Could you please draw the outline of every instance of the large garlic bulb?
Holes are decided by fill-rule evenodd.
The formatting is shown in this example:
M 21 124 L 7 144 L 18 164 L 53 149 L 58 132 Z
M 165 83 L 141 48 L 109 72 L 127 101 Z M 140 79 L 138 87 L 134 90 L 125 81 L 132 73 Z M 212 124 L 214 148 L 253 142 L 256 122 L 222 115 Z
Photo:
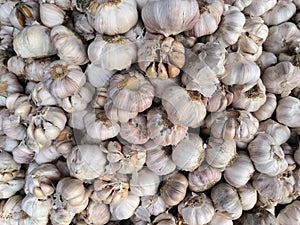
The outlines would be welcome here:
M 300 119 L 299 121 L 300 115 L 299 109 L 300 105 L 300 100 L 296 98 L 291 96 L 287 96 L 279 100 L 278 105 L 276 109 L 276 118 L 278 121 L 279 122 L 287 126 L 292 127 L 299 127 L 300 125 Z

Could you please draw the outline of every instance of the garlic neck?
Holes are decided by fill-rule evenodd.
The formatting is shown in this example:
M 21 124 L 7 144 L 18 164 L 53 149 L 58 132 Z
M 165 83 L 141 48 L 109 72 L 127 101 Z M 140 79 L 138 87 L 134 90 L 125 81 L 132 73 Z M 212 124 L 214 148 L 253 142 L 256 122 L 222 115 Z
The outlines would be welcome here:
M 258 85 L 255 85 L 254 87 L 249 90 L 245 92 L 245 95 L 249 98 L 256 98 L 260 96 L 261 92 L 260 87 L 259 89 Z
M 199 92 L 195 91 L 188 90 L 187 92 L 190 97 L 193 101 L 202 101 L 201 94 Z
M 55 65 L 49 72 L 51 76 L 51 78 L 56 80 L 60 80 L 67 76 L 68 73 L 67 66 L 63 65 Z
M 187 202 L 187 204 L 189 207 L 193 207 L 193 208 L 201 206 L 203 204 L 203 200 L 201 196 L 196 196 L 192 198 Z
M 121 0 L 107 0 L 105 4 L 105 5 L 109 5 L 112 6 L 117 5 L 123 1 Z

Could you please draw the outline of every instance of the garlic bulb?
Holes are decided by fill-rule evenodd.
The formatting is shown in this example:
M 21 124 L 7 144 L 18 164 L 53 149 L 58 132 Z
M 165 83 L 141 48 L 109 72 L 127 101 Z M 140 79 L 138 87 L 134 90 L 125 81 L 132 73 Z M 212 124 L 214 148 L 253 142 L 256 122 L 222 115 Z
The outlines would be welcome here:
M 158 39 L 150 40 L 145 42 L 144 44 L 139 47 L 138 52 L 138 62 L 139 66 L 142 70 L 146 72 L 146 75 L 150 78 L 159 78 L 163 79 L 172 78 L 178 76 L 180 72 L 180 69 L 184 66 L 185 62 L 185 50 L 183 44 L 175 40 L 171 37 L 168 37 L 162 40 Z
M 253 115 L 260 121 L 266 120 L 267 119 L 271 117 L 275 110 L 277 105 L 277 100 L 275 95 L 271 93 L 267 93 L 266 96 L 266 101 L 257 111 L 253 112 Z
M 32 108 L 32 107 L 29 102 L 29 97 L 26 95 L 24 95 L 19 93 L 16 93 L 9 95 L 6 100 L 6 105 L 7 109 L 9 109 L 11 113 L 14 113 L 14 115 L 19 116 L 20 116 L 22 120 L 24 120 L 28 119 L 28 116 Z
M 33 26 L 28 26 L 21 30 L 15 37 L 13 43 L 13 47 L 18 56 L 20 56 L 23 58 L 41 58 L 47 56 L 54 55 L 56 52 L 54 48 L 50 39 L 50 30 L 47 28 L 43 26 L 39 25 L 31 25 Z
M 278 215 L 277 214 L 278 225 L 291 224 L 296 224 L 300 223 L 299 213 L 300 205 L 300 201 L 297 200 L 292 203 L 286 206 L 281 210 L 280 211 Z
M 225 183 L 220 183 L 212 188 L 211 194 L 211 198 L 214 204 L 216 212 L 229 219 L 230 219 L 234 220 L 239 218 L 242 214 L 242 206 L 237 193 L 236 189 L 229 185 Z
M 16 162 L 15 162 L 11 154 L 1 150 L 0 155 L 1 162 L 0 169 L 0 182 L 5 182 L 11 180 L 13 180 L 18 174 L 21 167 L 19 166 L 21 165 Z
M 40 9 L 40 18 L 42 23 L 46 26 L 51 28 L 59 25 L 63 24 L 66 12 L 64 11 L 58 6 L 56 4 L 42 3 L 40 6 L 39 11 Z
M 199 17 L 199 8 L 196 0 L 187 1 L 181 0 L 166 0 L 164 1 L 149 1 L 142 9 L 142 19 L 147 29 L 148 30 L 153 33 L 160 33 L 167 37 L 171 35 L 175 35 L 184 31 L 192 29 L 197 21 Z
M 300 104 L 300 100 L 294 97 L 288 96 L 279 100 L 278 105 L 276 109 L 276 118 L 278 121 L 279 122 L 287 126 L 292 127 L 299 127 L 300 125 L 299 116 L 300 118 L 299 109 L 298 111 Z
M 151 195 L 153 196 L 147 196 L 141 197 L 141 206 L 149 212 L 149 214 L 157 216 L 158 215 L 166 211 L 167 206 L 164 202 L 161 196 L 155 195 Z
M 279 224 L 275 216 L 273 215 L 265 209 L 263 208 L 259 208 L 249 211 L 242 215 L 242 216 L 239 220 L 243 225 L 262 224 L 279 225 Z M 286 224 L 286 221 L 285 222 Z
M 129 69 L 131 65 L 136 59 L 137 51 L 135 44 L 125 37 L 120 35 L 114 36 L 102 36 L 98 35 L 94 40 L 88 47 L 88 56 L 92 64 L 100 67 L 106 70 L 118 70 Z
M 83 43 L 82 40 L 77 37 L 71 30 L 64 26 L 63 25 L 59 25 L 52 28 L 50 36 L 53 43 L 57 51 L 57 55 L 59 56 L 61 60 L 63 60 L 72 65 L 82 65 L 86 63 L 87 63 L 88 59 L 86 53 L 86 48 Z
M 160 178 L 158 175 L 147 168 L 145 168 L 135 173 L 133 173 L 132 178 L 130 181 L 130 186 L 131 192 L 137 196 L 149 196 L 153 195 L 157 192 L 159 184 L 160 184 Z
M 223 11 L 223 2 L 219 0 L 209 0 L 207 1 L 198 1 L 200 14 L 198 20 L 194 26 L 192 30 L 185 32 L 189 35 L 192 36 L 199 37 L 207 35 L 214 33 L 217 29 L 220 22 Z
M 208 112 L 220 112 L 225 110 L 227 106 L 229 106 L 232 102 L 233 98 L 233 94 L 228 90 L 226 86 L 222 85 L 220 85 L 210 98 L 207 99 L 207 104 L 206 108 Z
M 105 87 L 108 83 L 110 78 L 113 74 L 113 72 L 102 68 L 93 64 L 88 64 L 87 69 L 86 67 L 85 73 L 90 84 L 97 88 L 101 88 Z
M 292 0 L 279 0 L 275 6 L 273 7 L 268 11 L 264 13 L 262 17 L 266 25 L 270 26 L 271 25 L 277 25 L 279 24 L 287 21 L 295 14 L 296 10 L 296 6 L 294 5 Z
M 113 103 L 111 99 L 108 99 L 105 104 L 104 107 L 106 115 L 110 120 L 118 122 L 119 121 L 122 125 L 122 123 L 126 123 L 130 120 L 136 118 L 138 114 L 138 112 L 132 112 L 120 109 L 113 105 Z M 138 120 L 140 119 L 135 119 Z
M 261 70 L 262 71 L 263 71 L 267 68 L 276 64 L 277 62 L 277 58 L 275 54 L 271 52 L 263 51 L 259 58 L 258 58 L 256 62 L 259 66 Z
M 159 108 L 153 108 L 147 112 L 147 126 L 149 133 L 150 137 L 155 143 L 163 146 L 172 145 L 176 145 L 186 136 L 187 132 L 187 127 L 183 126 L 175 125 L 167 118 L 167 116 L 166 112 Z
M 15 179 L 3 182 L 0 181 L 0 199 L 6 199 L 11 197 L 15 195 L 16 193 L 24 188 L 25 181 L 23 177 L 24 177 L 24 174 L 22 178 L 21 176 L 16 178 Z
M 57 100 L 50 92 L 46 86 L 46 84 L 42 82 L 40 82 L 34 86 L 32 91 L 31 92 L 31 98 L 35 105 L 38 106 L 52 106 L 57 105 Z
M 179 142 L 172 150 L 172 159 L 173 161 L 180 170 L 188 171 L 192 171 L 194 170 L 200 165 L 204 158 L 204 153 L 205 149 L 202 138 L 200 136 L 193 133 L 189 133 L 187 137 Z
M 13 139 L 19 140 L 23 140 L 26 136 L 26 129 L 20 116 L 17 116 L 13 114 L 9 116 L 4 118 L 3 117 L 2 127 L 4 134 Z
M 245 151 L 239 151 L 235 160 L 232 164 L 225 169 L 224 173 L 224 177 L 227 183 L 234 187 L 238 188 L 246 184 L 251 178 L 255 170 L 249 157 Z
M 113 35 L 126 33 L 128 31 L 136 24 L 138 20 L 138 16 L 137 7 L 136 1 L 128 0 L 106 0 L 99 2 L 95 2 L 90 5 L 88 9 L 88 15 L 89 21 L 96 31 L 100 33 L 100 34 Z
M 168 176 L 164 182 L 163 186 L 160 189 L 160 193 L 162 198 L 166 204 L 170 206 L 174 206 L 176 205 L 184 199 L 187 190 L 188 184 L 188 182 L 185 176 L 180 173 L 175 173 L 173 174 Z
M 232 94 L 233 92 L 233 97 L 232 106 L 238 109 L 243 109 L 249 112 L 253 112 L 258 110 L 266 101 L 266 88 L 260 78 L 254 85 L 252 84 L 238 85 L 234 85 L 231 89 Z
M 5 136 L 0 136 L 0 149 L 2 149 L 7 152 L 11 152 L 19 145 L 19 141 L 16 140 L 4 135 Z
M 257 202 L 257 192 L 255 188 L 249 183 L 245 185 L 241 187 L 240 187 L 237 189 L 238 193 L 242 206 L 243 210 L 249 210 L 253 208 Z
M 73 212 L 71 212 L 60 207 L 56 207 L 55 204 L 52 210 L 51 208 L 50 215 L 50 219 L 52 224 L 55 225 L 69 225 L 72 221 L 72 220 L 75 215 L 75 213 Z
M 154 96 L 154 88 L 148 80 L 146 80 L 142 74 L 136 71 L 134 71 L 124 75 L 120 74 L 114 75 L 110 80 L 108 91 L 108 95 L 112 100 L 114 105 L 118 108 L 129 111 L 134 112 L 141 112 L 150 107 L 152 103 Z M 126 101 L 123 100 L 126 99 Z
M 170 86 L 165 89 L 162 96 L 162 104 L 168 115 L 168 119 L 174 124 L 184 126 L 194 127 L 198 127 L 201 123 L 206 115 L 206 111 L 205 106 L 202 100 L 202 97 L 200 93 L 196 91 L 188 91 L 183 88 L 179 86 Z
M 2 3 L 0 7 L 1 14 L 0 15 L 1 23 L 5 25 L 11 25 L 9 18 L 9 15 L 12 10 L 16 4 L 18 2 L 10 1 L 5 1 L 7 2 L 2 2 Z
M 187 224 L 192 225 L 202 225 L 206 224 L 211 221 L 214 215 L 214 209 L 212 201 L 203 193 L 199 193 L 199 194 L 192 193 L 192 195 L 187 197 L 178 207 L 179 213 L 182 215 L 183 219 Z
M 101 203 L 97 203 L 91 200 L 85 210 L 79 214 L 79 216 L 84 218 L 82 219 L 88 224 L 107 224 L 110 219 L 110 215 L 109 206 L 105 204 Z
M 18 81 L 16 76 L 12 73 L 2 73 L 0 77 L 0 96 L 8 97 L 10 94 L 23 92 L 23 88 Z
M 249 6 L 244 9 L 244 13 L 250 16 L 260 16 L 264 14 L 266 12 L 271 9 L 276 5 L 277 1 L 275 0 L 253 0 Z
M 93 180 L 94 179 L 100 176 L 104 171 L 105 166 L 106 162 L 106 158 L 103 152 L 101 151 L 101 147 L 95 146 L 97 145 L 79 145 L 75 147 L 74 147 L 69 155 L 68 154 L 67 160 L 67 164 L 71 175 L 83 181 Z
M 7 200 L 3 205 L 2 203 L 0 204 L 4 207 L 1 207 L 0 219 L 1 217 L 0 221 L 6 225 L 5 221 L 8 224 L 16 225 L 21 220 L 23 212 L 21 208 L 21 204 L 22 202 L 23 196 L 19 195 L 15 195 L 7 199 Z
M 112 217 L 118 220 L 122 220 L 130 218 L 134 213 L 135 210 L 138 206 L 140 202 L 140 198 L 132 193 L 130 191 L 127 198 L 123 200 L 117 205 L 110 205 L 110 210 Z

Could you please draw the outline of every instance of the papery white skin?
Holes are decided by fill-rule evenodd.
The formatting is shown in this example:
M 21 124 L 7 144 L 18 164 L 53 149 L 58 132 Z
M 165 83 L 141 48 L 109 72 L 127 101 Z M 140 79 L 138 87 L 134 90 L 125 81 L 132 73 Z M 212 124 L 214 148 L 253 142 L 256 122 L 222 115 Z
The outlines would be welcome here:
M 84 39 L 88 41 L 94 39 L 95 37 L 94 30 L 93 28 L 88 21 L 87 15 L 82 13 L 80 13 L 77 11 L 73 11 L 72 14 L 74 22 L 74 26 L 76 33 L 80 34 Z
M 162 196 L 157 195 L 153 195 L 151 196 L 147 196 L 141 197 L 141 207 L 145 208 L 149 213 L 149 214 L 157 216 L 158 215 L 166 211 L 167 206 L 161 197 Z
M 58 208 L 54 205 L 53 209 L 51 209 L 50 214 L 50 220 L 53 225 L 69 225 L 72 221 L 72 220 L 75 215 L 75 213 L 64 209 L 60 207 Z
M 257 192 L 255 188 L 249 183 L 237 189 L 238 193 L 243 209 L 244 210 L 248 210 L 252 209 L 255 205 L 257 201 Z
M 46 26 L 51 28 L 52 27 L 63 24 L 66 12 L 63 10 L 58 6 L 54 4 L 42 3 L 44 4 L 40 4 L 40 9 L 39 7 L 40 13 L 40 18 L 42 23 Z
M 134 119 L 138 114 L 138 112 L 132 112 L 120 109 L 113 105 L 113 103 L 111 99 L 108 99 L 105 104 L 104 106 L 105 112 L 107 116 L 110 120 L 118 122 L 119 121 L 122 125 L 122 123 L 126 123 L 129 122 L 130 119 Z
M 85 210 L 80 214 L 79 214 L 87 224 L 105 224 L 109 222 L 110 216 L 109 206 L 105 204 L 101 203 L 97 203 L 91 200 L 89 203 L 89 204 Z
M 2 149 L 7 152 L 12 152 L 15 148 L 16 147 L 19 145 L 19 141 L 16 140 L 4 135 L 5 136 L 0 136 L 0 149 Z
M 104 105 L 105 107 L 106 101 L 107 103 L 109 99 L 107 93 L 107 86 L 104 87 L 98 88 L 97 87 L 96 93 L 93 99 L 92 104 L 92 108 L 99 109 L 103 109 Z
M 213 94 L 210 98 L 207 99 L 207 104 L 206 108 L 208 112 L 217 112 L 224 111 L 228 105 L 229 106 L 232 102 L 233 98 L 233 94 L 224 86 L 222 85 L 218 87 L 218 88 Z
M 271 9 L 276 5 L 277 1 L 275 0 L 253 0 L 249 6 L 244 9 L 245 14 L 252 16 L 260 16 L 262 15 L 267 11 Z
M 262 208 L 260 207 L 244 213 L 240 219 L 240 221 L 242 224 L 249 225 L 254 223 L 261 224 L 270 224 L 279 225 L 278 221 L 275 216 L 275 213 L 272 212 L 272 207 L 267 207 L 269 206 Z
M 3 208 L 1 209 L 0 218 L 1 218 L 0 220 L 4 225 L 7 225 L 4 222 L 5 221 L 6 221 L 8 225 L 18 225 L 18 223 L 21 219 L 23 215 L 23 212 L 21 208 L 21 204 L 22 202 L 23 196 L 19 195 L 15 195 L 6 200 L 8 201 L 6 201 L 3 205 Z M 4 220 L 4 221 L 2 222 L 1 219 Z
M 29 146 L 25 140 L 22 140 L 19 145 L 15 148 L 14 149 L 12 152 L 14 160 L 18 163 L 28 164 L 29 163 L 32 161 L 35 155 L 35 150 L 33 147 L 32 149 L 29 143 Z
M 300 115 L 299 110 L 298 110 L 300 106 L 300 100 L 296 98 L 291 96 L 286 96 L 288 97 L 281 98 L 278 103 L 276 110 L 276 118 L 278 121 L 279 122 L 285 125 L 293 128 L 294 127 L 299 127 L 300 125 L 300 119 L 299 121 Z
M 264 71 L 267 68 L 271 66 L 276 64 L 277 62 L 277 58 L 275 54 L 271 52 L 263 51 L 259 58 L 258 58 L 256 62 L 260 68 L 262 70 L 260 71 Z
M 12 10 L 17 2 L 10 1 L 6 1 L 5 3 L 4 1 L 2 5 L 1 3 L 0 9 L 1 13 L 0 14 L 1 23 L 5 25 L 11 25 L 9 18 L 9 15 Z
M 18 174 L 21 167 L 20 167 L 21 165 L 19 163 L 15 162 L 11 154 L 2 150 L 0 152 L 1 165 L 0 166 L 0 182 L 5 182 L 11 180 L 13 180 Z
M 45 217 L 47 218 L 50 212 L 51 206 L 51 200 L 52 199 L 48 198 L 45 200 L 41 201 L 36 198 L 33 195 L 27 194 L 22 201 L 22 210 L 29 216 L 35 219 L 37 219 Z
M 299 219 L 300 209 L 300 201 L 297 200 L 292 203 L 286 206 L 281 210 L 277 216 L 277 218 L 279 225 L 283 225 L 287 223 L 292 224 L 296 224 L 300 223 L 300 217 Z
M 167 212 L 163 213 L 157 216 L 153 221 L 154 224 L 158 224 L 175 225 L 177 223 L 176 218 L 170 213 Z
M 266 101 L 257 111 L 253 112 L 253 115 L 260 121 L 266 120 L 267 119 L 271 117 L 275 110 L 277 106 L 277 100 L 275 95 L 271 93 L 267 93 L 266 96 Z
M 22 122 L 21 118 L 22 117 L 11 114 L 9 117 L 5 117 L 3 120 L 2 125 L 3 132 L 9 137 L 18 140 L 23 140 L 26 136 L 26 129 Z
M 49 106 L 53 105 L 53 106 L 57 104 L 57 99 L 50 93 L 48 89 L 43 82 L 40 82 L 34 86 L 32 91 L 31 92 L 31 98 L 35 105 L 38 106 Z
M 207 225 L 221 225 L 219 224 L 226 225 L 233 225 L 233 221 L 229 219 L 228 219 L 225 217 L 216 213 L 215 213 L 212 219 Z
M 19 191 L 24 188 L 25 181 L 23 177 L 22 179 L 21 177 L 19 178 L 15 178 L 15 179 L 4 182 L 0 182 L 0 199 L 6 199 L 11 197 L 12 196 L 13 196 Z
M 3 73 L 5 74 L 1 74 L 0 81 L 0 96 L 2 96 L 6 97 L 11 94 L 20 92 L 19 93 L 23 92 L 23 88 L 22 85 L 20 85 L 19 81 L 18 81 L 16 76 L 12 73 Z
M 86 67 L 85 73 L 90 84 L 97 88 L 100 88 L 106 86 L 106 84 L 108 84 L 110 78 L 113 74 L 115 72 L 107 70 L 95 65 L 96 64 L 88 64 L 87 69 Z

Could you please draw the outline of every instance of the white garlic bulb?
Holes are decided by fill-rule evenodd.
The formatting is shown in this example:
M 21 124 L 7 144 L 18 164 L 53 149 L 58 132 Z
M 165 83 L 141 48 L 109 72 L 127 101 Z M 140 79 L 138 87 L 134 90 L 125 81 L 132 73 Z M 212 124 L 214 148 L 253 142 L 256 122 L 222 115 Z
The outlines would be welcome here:
M 275 110 L 277 105 L 277 100 L 275 95 L 271 93 L 267 93 L 266 96 L 266 101 L 257 111 L 253 112 L 253 115 L 260 121 L 266 120 L 267 119 L 271 117 Z
M 20 177 L 4 182 L 0 182 L 0 199 L 6 199 L 11 197 L 15 195 L 16 193 L 24 188 L 25 180 L 23 179 L 25 178 Z M 24 177 L 24 175 L 22 176 Z
M 245 14 L 252 16 L 260 16 L 264 14 L 266 12 L 271 9 L 276 5 L 277 1 L 278 0 L 253 0 L 249 6 L 244 9 Z
M 56 4 L 42 3 L 40 6 L 39 11 L 40 9 L 40 18 L 42 23 L 46 26 L 51 28 L 52 27 L 57 26 L 63 24 L 66 12 L 64 11 L 58 6 Z
M 253 208 L 257 202 L 257 192 L 255 188 L 249 183 L 237 189 L 238 193 L 242 206 L 243 210 L 249 210 Z
M 88 49 L 88 56 L 92 64 L 100 67 L 106 70 L 118 70 L 129 69 L 131 65 L 135 60 L 137 55 L 137 50 L 135 44 L 125 37 L 118 35 L 116 36 L 97 36 L 89 46 Z
M 105 204 L 101 203 L 98 203 L 91 200 L 85 210 L 79 214 L 87 224 L 104 224 L 108 223 L 110 219 L 110 215 L 109 206 Z
M 292 203 L 286 206 L 281 210 L 277 216 L 278 223 L 279 225 L 290 224 L 296 224 L 300 223 L 299 213 L 300 209 L 300 201 L 297 200 Z
M 1 162 L 0 169 L 0 182 L 5 182 L 11 180 L 13 180 L 18 174 L 20 170 L 20 164 L 19 164 L 16 162 L 14 160 L 11 154 L 1 150 L 0 155 Z
M 299 110 L 300 104 L 300 100 L 296 98 L 291 96 L 287 96 L 279 100 L 278 105 L 276 109 L 276 118 L 278 121 L 279 122 L 287 126 L 292 127 L 299 127 L 300 125 L 300 120 L 299 122 L 300 114 Z
M 244 213 L 240 219 L 239 222 L 243 224 L 243 225 L 262 224 L 266 224 L 279 225 L 278 221 L 275 216 L 271 213 L 269 212 L 267 208 L 255 208 L 255 209 Z
M 33 25 L 31 26 L 27 26 L 16 35 L 13 42 L 13 47 L 18 56 L 20 56 L 23 58 L 41 58 L 47 56 L 54 55 L 56 52 L 50 39 L 50 30 L 47 28 L 43 26 L 39 25 Z

